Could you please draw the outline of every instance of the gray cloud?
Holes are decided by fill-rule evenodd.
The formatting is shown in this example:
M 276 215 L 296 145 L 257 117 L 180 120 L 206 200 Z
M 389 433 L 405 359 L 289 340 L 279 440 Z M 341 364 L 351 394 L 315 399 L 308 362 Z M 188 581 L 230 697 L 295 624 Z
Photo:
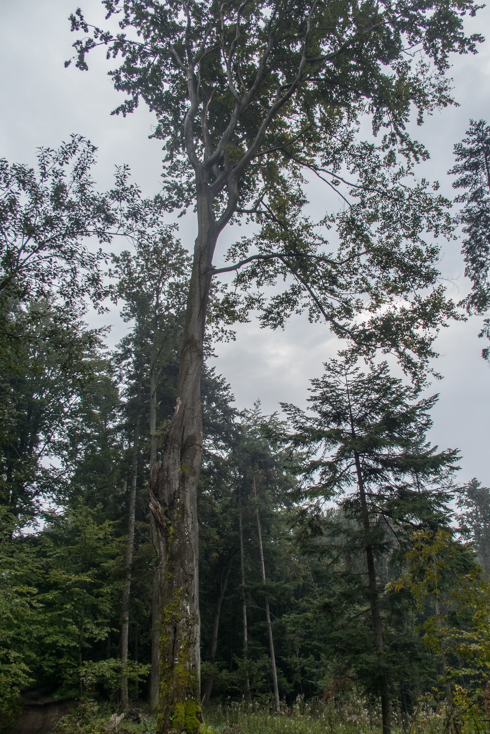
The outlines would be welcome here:
M 110 112 L 121 100 L 106 75 L 107 63 L 101 54 L 93 59 L 88 73 L 63 68 L 63 62 L 72 55 L 68 16 L 77 6 L 77 0 L 3 0 L 0 5 L 0 46 L 2 115 L 0 122 L 0 155 L 14 161 L 33 163 L 37 146 L 57 146 L 73 132 L 88 136 L 99 148 L 99 163 L 96 175 L 101 188 L 109 186 L 115 164 L 128 163 L 146 195 L 154 193 L 159 189 L 160 164 L 160 143 L 148 139 L 155 121 L 143 107 L 129 118 L 111 117 Z M 255 323 L 237 326 L 237 342 L 218 345 L 217 369 L 230 381 L 240 408 L 260 397 L 265 411 L 277 410 L 279 400 L 305 405 L 309 378 L 321 375 L 322 362 L 335 354 L 337 343 L 324 325 L 309 325 L 305 319 L 294 318 L 284 332 L 261 331 Z M 446 378 L 432 387 L 442 395 L 434 413 L 434 427 L 431 438 L 442 447 L 459 447 L 463 454 L 461 479 L 466 480 L 475 475 L 490 486 L 488 397 L 490 386 L 489 368 L 480 357 L 482 343 L 477 337 L 480 319 L 473 319 L 468 322 L 455 324 L 444 330 L 437 343 L 441 356 L 437 368 Z M 415 132 L 431 151 L 432 159 L 421 167 L 420 175 L 440 180 L 444 192 L 451 195 L 451 180 L 445 173 L 452 166 L 452 145 L 463 137 L 470 118 L 489 118 L 490 64 L 490 44 L 485 44 L 478 55 L 454 59 L 455 97 L 461 105 L 437 113 Z M 449 243 L 444 249 L 441 268 L 453 295 L 458 300 L 466 290 L 459 243 Z M 485 9 L 468 22 L 468 28 L 485 33 L 490 26 L 490 9 Z M 182 242 L 190 248 L 194 234 L 193 217 L 189 216 L 180 221 Z M 110 341 L 115 342 L 127 328 L 119 321 L 116 310 L 97 322 L 116 324 Z M 81 3 L 86 15 L 100 22 L 102 15 L 99 0 L 87 0 Z M 235 235 L 229 232 L 219 250 Z

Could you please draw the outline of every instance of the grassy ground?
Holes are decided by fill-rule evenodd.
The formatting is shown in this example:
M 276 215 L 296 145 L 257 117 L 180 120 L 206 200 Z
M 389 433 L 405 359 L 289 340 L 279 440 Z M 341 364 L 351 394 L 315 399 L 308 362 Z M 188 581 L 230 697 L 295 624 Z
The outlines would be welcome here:
M 207 723 L 223 734 L 381 734 L 381 717 L 378 708 L 369 706 L 362 700 L 353 696 L 341 702 L 326 704 L 314 701 L 306 704 L 299 700 L 290 708 L 285 707 L 280 714 L 273 714 L 257 704 L 233 704 L 223 707 L 213 707 L 207 713 Z M 443 734 L 443 724 L 441 716 L 432 710 L 425 710 L 421 707 L 412 718 L 403 720 L 395 713 L 393 717 L 393 734 Z
M 291 707 L 284 707 L 280 714 L 271 713 L 267 707 L 259 704 L 233 703 L 223 706 L 210 706 L 205 711 L 205 724 L 202 734 L 381 734 L 380 714 L 376 707 L 369 706 L 360 699 L 352 696 L 341 702 L 325 704 L 321 702 L 303 703 L 300 699 Z M 80 705 L 77 713 L 64 718 L 56 727 L 55 734 L 104 734 L 111 730 L 111 709 L 106 705 L 100 706 L 90 701 Z M 394 714 L 393 727 L 394 734 L 443 734 L 443 717 L 431 708 L 420 706 L 412 717 L 403 721 L 399 715 Z M 141 710 L 133 709 L 121 720 L 117 728 L 118 734 L 155 734 L 155 718 Z

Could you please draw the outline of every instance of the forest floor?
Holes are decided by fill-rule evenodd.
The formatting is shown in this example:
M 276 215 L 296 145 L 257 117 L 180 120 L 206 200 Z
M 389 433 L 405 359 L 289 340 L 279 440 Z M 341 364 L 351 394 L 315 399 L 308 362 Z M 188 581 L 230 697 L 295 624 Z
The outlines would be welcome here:
M 331 701 L 327 706 L 321 702 L 304 703 L 299 701 L 289 709 L 286 705 L 280 714 L 271 713 L 270 709 L 262 704 L 232 703 L 220 706 L 210 706 L 204 711 L 206 724 L 201 734 L 381 734 L 380 712 L 374 707 L 368 707 L 362 700 L 352 698 L 335 704 Z M 105 734 L 111 731 L 120 734 L 155 734 L 156 720 L 142 709 L 133 708 L 120 720 L 116 729 L 114 725 L 114 715 L 106 704 L 100 706 L 91 701 L 79 706 L 78 711 L 62 718 L 52 730 L 53 734 Z M 432 708 L 420 706 L 412 717 L 403 719 L 395 713 L 393 723 L 393 734 L 443 734 L 444 728 L 443 717 Z

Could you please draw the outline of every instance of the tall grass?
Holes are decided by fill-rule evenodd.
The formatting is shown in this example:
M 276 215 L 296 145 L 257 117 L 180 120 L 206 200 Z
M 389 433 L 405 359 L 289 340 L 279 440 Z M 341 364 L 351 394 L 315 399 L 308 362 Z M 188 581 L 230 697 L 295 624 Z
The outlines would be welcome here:
M 379 706 L 370 704 L 356 695 L 352 695 L 339 702 L 330 701 L 326 704 L 317 700 L 305 702 L 299 697 L 292 707 L 283 706 L 279 714 L 273 713 L 261 703 L 232 703 L 222 706 L 211 706 L 205 711 L 206 723 L 221 734 L 381 734 L 381 712 Z M 403 716 L 397 711 L 393 712 L 393 734 L 444 734 L 443 718 L 434 707 L 420 705 L 411 717 Z
M 378 706 L 370 704 L 353 693 L 339 701 L 330 700 L 327 704 L 317 700 L 305 702 L 299 697 L 291 707 L 283 705 L 280 713 L 273 713 L 267 703 L 231 702 L 225 705 L 210 705 L 204 710 L 205 724 L 202 728 L 202 734 L 381 734 L 381 713 Z M 77 712 L 62 719 L 54 730 L 54 734 L 106 734 L 110 726 L 110 716 L 114 712 L 108 703 L 98 705 L 95 701 L 85 701 L 80 704 Z M 445 717 L 437 705 L 422 702 L 411 717 L 402 717 L 398 711 L 393 711 L 393 734 L 445 734 Z M 141 709 L 137 721 L 131 719 L 131 714 L 124 717 L 118 727 L 118 734 L 154 734 L 157 720 Z M 467 721 L 460 729 L 461 734 L 483 734 L 479 727 L 469 726 Z

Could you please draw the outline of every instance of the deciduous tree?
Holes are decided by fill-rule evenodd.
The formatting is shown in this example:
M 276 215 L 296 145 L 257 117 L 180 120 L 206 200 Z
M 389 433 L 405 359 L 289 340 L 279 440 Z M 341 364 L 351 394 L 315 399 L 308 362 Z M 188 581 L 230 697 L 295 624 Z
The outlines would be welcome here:
M 465 37 L 462 16 L 477 11 L 473 0 L 401 4 L 342 1 L 333 7 L 322 0 L 234 2 L 134 0 L 102 0 L 108 15 L 120 23 L 116 31 L 89 26 L 80 9 L 72 17 L 72 28 L 86 35 L 75 42 L 78 68 L 87 69 L 87 53 L 97 46 L 106 47 L 108 57 L 123 59 L 110 73 L 116 88 L 129 95 L 117 111 L 127 115 L 143 100 L 158 117 L 154 137 L 163 140 L 165 160 L 164 189 L 168 208 L 196 207 L 197 229 L 182 346 L 177 401 L 160 473 L 158 503 L 153 507 L 167 558 L 161 648 L 161 684 L 158 732 L 196 732 L 200 727 L 198 568 L 196 497 L 202 454 L 200 388 L 206 316 L 212 278 L 222 272 L 247 268 L 239 284 L 252 280 L 264 285 L 286 280 L 285 292 L 262 304 L 265 323 L 282 325 L 285 315 L 306 309 L 312 319 L 325 318 L 337 335 L 348 336 L 371 350 L 379 346 L 398 351 L 412 367 L 430 354 L 431 332 L 448 314 L 436 278 L 437 249 L 430 238 L 445 230 L 444 204 L 424 182 L 409 185 L 414 162 L 427 156 L 424 149 L 409 138 L 405 127 L 413 109 L 421 122 L 425 113 L 451 103 L 447 73 L 450 54 L 474 51 L 480 36 Z M 327 216 L 319 229 L 304 216 L 306 174 L 325 180 L 326 186 L 340 192 L 345 181 L 344 209 L 338 216 Z M 244 217 L 262 226 L 260 239 L 241 243 L 230 251 L 231 264 L 217 269 L 214 256 L 219 235 L 228 224 Z M 383 132 L 380 143 L 355 141 L 361 120 L 371 119 L 374 133 Z M 225 299 L 229 318 L 243 316 L 233 290 Z M 371 318 L 360 327 L 352 324 L 354 316 L 365 309 Z M 341 247 L 327 230 L 336 225 Z

